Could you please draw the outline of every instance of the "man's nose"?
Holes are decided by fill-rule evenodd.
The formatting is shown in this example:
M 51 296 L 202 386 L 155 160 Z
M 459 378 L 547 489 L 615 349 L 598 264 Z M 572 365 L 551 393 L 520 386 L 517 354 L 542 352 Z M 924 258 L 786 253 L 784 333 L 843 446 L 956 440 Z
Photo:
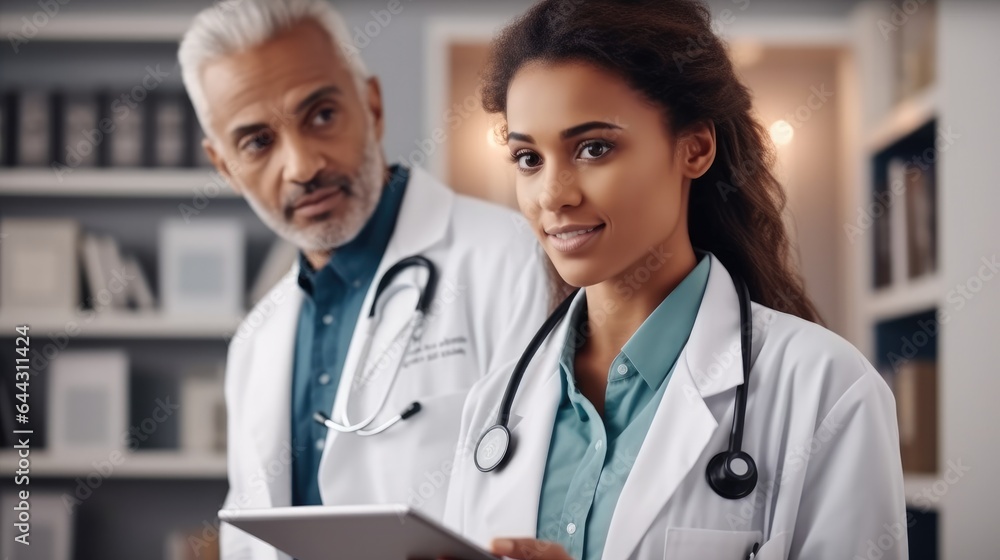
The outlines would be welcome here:
M 325 158 L 319 149 L 312 146 L 310 142 L 300 138 L 286 137 L 284 176 L 285 181 L 301 184 L 308 184 L 326 166 Z

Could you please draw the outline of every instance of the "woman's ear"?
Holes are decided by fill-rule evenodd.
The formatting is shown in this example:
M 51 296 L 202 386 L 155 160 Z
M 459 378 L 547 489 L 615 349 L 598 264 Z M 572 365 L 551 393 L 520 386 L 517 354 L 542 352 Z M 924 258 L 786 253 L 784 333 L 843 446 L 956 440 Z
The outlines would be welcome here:
M 678 139 L 678 150 L 679 160 L 684 176 L 693 179 L 699 178 L 707 172 L 714 161 L 716 154 L 716 136 L 714 123 L 710 121 L 704 121 L 690 126 Z

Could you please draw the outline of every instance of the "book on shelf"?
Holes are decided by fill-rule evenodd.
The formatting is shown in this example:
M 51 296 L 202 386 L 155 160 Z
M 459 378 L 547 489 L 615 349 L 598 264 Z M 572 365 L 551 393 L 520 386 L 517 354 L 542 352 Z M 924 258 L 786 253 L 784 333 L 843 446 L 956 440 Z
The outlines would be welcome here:
M 874 264 L 873 286 L 878 288 L 905 283 L 909 280 L 933 273 L 937 268 L 937 216 L 935 170 L 933 163 L 909 161 L 900 156 L 889 159 L 885 166 L 884 183 L 877 184 L 873 201 L 881 210 L 873 214 L 873 248 Z
M 891 387 L 896 400 L 902 467 L 905 472 L 936 473 L 938 464 L 937 458 L 938 450 L 937 365 L 935 361 L 913 359 L 901 363 L 889 374 Z
M 933 273 L 937 268 L 937 224 L 935 170 L 934 163 L 923 166 L 914 164 L 909 166 L 906 175 L 906 229 L 908 278 L 914 278 Z
M 155 308 L 155 300 L 146 275 L 137 259 L 132 254 L 122 254 L 119 244 L 113 236 L 88 232 L 84 234 L 80 249 L 80 255 L 84 271 L 90 306 L 94 308 L 101 307 L 122 310 L 133 307 L 139 310 L 149 310 Z

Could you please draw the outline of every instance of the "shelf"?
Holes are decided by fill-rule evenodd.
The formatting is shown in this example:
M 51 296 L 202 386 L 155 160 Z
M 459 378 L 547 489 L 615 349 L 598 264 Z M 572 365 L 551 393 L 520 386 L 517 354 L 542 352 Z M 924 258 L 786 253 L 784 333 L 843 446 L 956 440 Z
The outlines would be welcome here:
M 26 25 L 23 19 L 27 18 L 30 23 L 38 12 L 45 15 L 41 9 L 34 12 L 0 12 L 0 31 L 5 39 L 12 34 L 23 37 L 28 41 L 89 41 L 112 42 L 178 42 L 192 22 L 193 15 L 181 15 L 174 13 L 153 14 L 149 13 L 111 13 L 77 14 L 65 13 L 61 10 L 52 17 L 46 17 L 44 25 L 37 27 L 38 33 L 29 39 L 22 30 Z
M 898 103 L 881 122 L 877 124 L 870 133 L 868 145 L 871 152 L 876 153 L 891 145 L 919 128 L 934 118 L 938 111 L 939 103 L 939 95 L 936 86 L 930 86 L 924 90 Z
M 220 197 L 233 198 L 238 196 L 213 169 L 75 169 L 59 178 L 53 170 L 45 168 L 0 171 L 0 196 L 81 197 L 160 197 L 190 199 L 200 196 L 208 199 Z
M 869 303 L 867 311 L 873 322 L 905 316 L 935 308 L 939 306 L 943 300 L 944 296 L 943 284 L 938 275 L 928 275 L 914 279 L 902 284 L 885 287 L 869 294 Z
M 75 338 L 88 339 L 100 338 L 191 339 L 229 338 L 236 330 L 241 321 L 240 317 L 168 315 L 157 312 L 103 312 L 95 314 L 90 310 L 82 310 L 74 314 L 40 312 L 31 310 L 22 312 L 6 310 L 0 312 L 0 336 L 14 336 L 15 327 L 26 324 L 35 332 L 49 334 L 65 333 Z
M 140 451 L 132 453 L 123 452 L 117 465 L 111 463 L 111 453 L 82 456 L 57 456 L 50 452 L 40 450 L 30 452 L 30 477 L 68 478 L 85 477 L 95 473 L 110 478 L 206 479 L 224 479 L 226 475 L 226 459 L 224 455 L 210 455 L 198 453 L 186 453 L 172 450 L 164 451 Z M 15 451 L 6 449 L 0 452 L 0 466 L 5 474 L 12 474 L 17 470 L 18 458 Z

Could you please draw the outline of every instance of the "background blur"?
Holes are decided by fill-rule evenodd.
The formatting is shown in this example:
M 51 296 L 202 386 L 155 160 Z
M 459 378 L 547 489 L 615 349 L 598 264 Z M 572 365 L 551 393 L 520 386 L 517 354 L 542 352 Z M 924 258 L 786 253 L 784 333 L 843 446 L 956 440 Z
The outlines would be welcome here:
M 2 366 L 0 557 L 62 560 L 212 558 L 219 507 L 226 491 L 221 375 L 227 345 L 242 316 L 295 258 L 205 164 L 176 63 L 177 42 L 203 1 L 5 0 L 0 7 L 0 163 L 0 362 Z M 754 92 L 757 112 L 778 146 L 780 175 L 788 192 L 788 218 L 806 285 L 829 326 L 858 346 L 885 375 L 896 395 L 911 522 L 906 537 L 887 531 L 890 538 L 910 538 L 911 558 L 996 559 L 1000 545 L 995 514 L 1000 488 L 990 473 L 1000 460 L 997 441 L 1000 343 L 1000 220 L 1000 178 L 996 153 L 1000 2 L 951 0 L 712 0 L 717 32 L 729 39 L 740 74 Z M 491 33 L 531 4 L 527 1 L 347 0 L 336 3 L 349 21 L 355 46 L 382 81 L 387 111 L 386 154 L 390 160 L 424 167 L 461 191 L 512 205 L 511 172 L 474 92 Z M 14 546 L 18 460 L 12 436 L 17 429 L 31 429 L 32 548 Z M 30 413 L 18 419 L 17 350 L 17 326 L 30 325 Z M 115 131 L 99 131 L 103 118 L 113 119 Z

